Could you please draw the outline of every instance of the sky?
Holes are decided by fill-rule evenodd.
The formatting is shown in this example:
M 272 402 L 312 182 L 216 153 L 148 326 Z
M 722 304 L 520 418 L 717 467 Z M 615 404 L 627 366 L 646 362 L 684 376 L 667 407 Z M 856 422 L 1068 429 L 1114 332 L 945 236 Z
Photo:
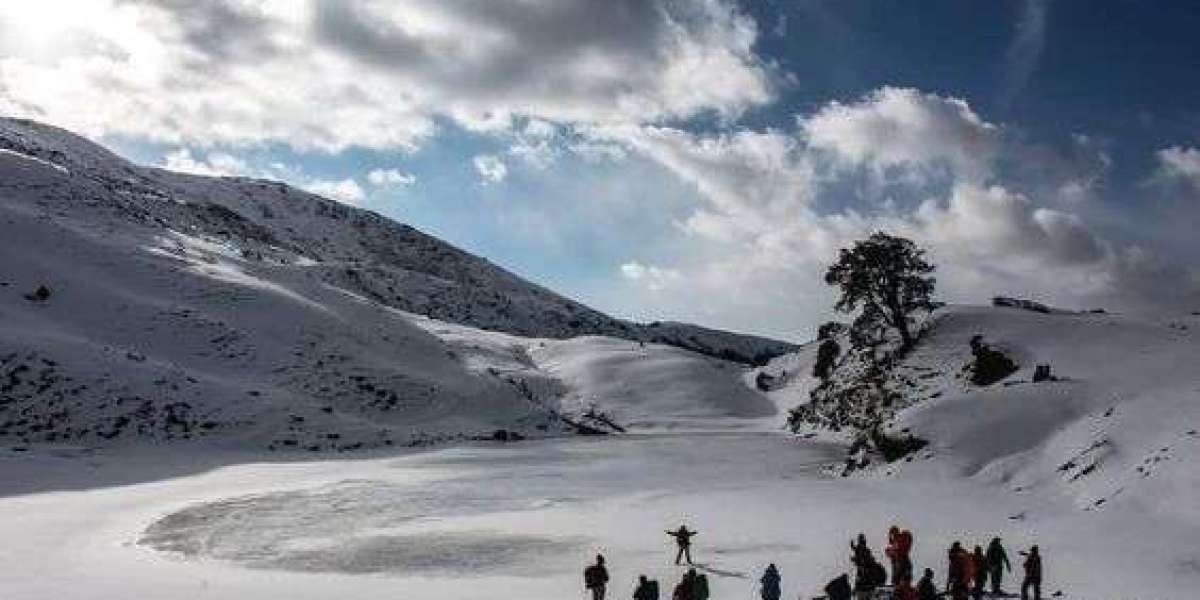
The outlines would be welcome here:
M 1200 3 L 1051 0 L 897 2 L 845 0 L 42 0 L 0 3 L 0 114 L 37 119 L 85 135 L 140 163 L 202 174 L 272 177 L 413 225 L 532 280 L 611 314 L 642 320 L 677 320 L 795 340 L 806 339 L 831 313 L 835 296 L 820 277 L 840 249 L 879 229 L 914 239 L 938 267 L 938 295 L 949 302 L 986 303 L 994 294 L 1026 297 L 1062 306 L 1163 314 L 1200 310 L 1200 54 Z

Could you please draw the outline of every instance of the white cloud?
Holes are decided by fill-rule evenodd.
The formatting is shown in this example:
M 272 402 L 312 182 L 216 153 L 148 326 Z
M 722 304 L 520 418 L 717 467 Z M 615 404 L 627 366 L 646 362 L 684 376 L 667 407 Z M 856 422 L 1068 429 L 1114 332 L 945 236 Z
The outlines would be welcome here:
M 729 117 L 772 98 L 771 73 L 752 52 L 758 34 L 754 22 L 726 0 L 665 1 L 643 0 L 559 0 L 555 2 L 447 0 L 299 0 L 292 2 L 125 0 L 0 2 L 0 113 L 42 119 L 88 135 L 117 134 L 182 145 L 285 143 L 297 148 L 335 151 L 354 145 L 378 149 L 415 147 L 435 132 L 438 116 L 475 129 L 508 128 L 517 116 L 562 123 L 642 123 L 693 116 L 710 111 Z
M 1005 84 L 1000 100 L 1000 106 L 1007 107 L 1022 92 L 1038 63 L 1044 47 L 1048 28 L 1050 0 L 1023 0 L 1015 30 L 1015 35 L 1005 57 Z
M 238 157 L 228 153 L 215 151 L 196 155 L 191 148 L 180 148 L 169 152 L 163 158 L 160 166 L 169 170 L 203 176 L 242 176 L 283 181 L 310 192 L 352 205 L 361 205 L 366 197 L 366 192 L 354 178 L 336 179 L 323 179 L 311 177 L 295 166 L 274 161 L 266 166 L 253 165 Z M 414 177 L 393 169 L 376 169 L 367 174 L 367 178 L 374 186 L 397 185 L 406 185 L 416 181 Z
M 980 302 L 993 294 L 1020 294 L 1075 306 L 1115 303 L 1115 308 L 1142 308 L 1194 301 L 1200 296 L 1200 279 L 1155 257 L 1149 249 L 1124 246 L 1102 237 L 1079 215 L 1063 210 L 1055 192 L 1042 199 L 1022 190 L 1022 182 L 1002 173 L 997 165 L 1045 158 L 1003 142 L 1004 128 L 985 121 L 961 100 L 887 87 L 849 104 L 833 103 L 799 120 L 796 133 L 742 131 L 708 137 L 662 127 L 626 127 L 591 131 L 593 136 L 656 162 L 696 190 L 698 204 L 681 225 L 691 239 L 675 259 L 655 268 L 678 274 L 673 284 L 641 299 L 664 312 L 704 319 L 721 326 L 776 333 L 801 330 L 828 315 L 833 293 L 821 283 L 821 274 L 839 249 L 874 230 L 885 230 L 912 238 L 928 249 L 939 268 L 939 290 L 950 300 Z M 919 177 L 898 177 L 886 192 L 853 184 L 864 169 L 924 173 L 940 168 L 949 179 L 947 186 L 929 187 Z M 1094 167 L 1084 164 L 1082 174 L 1074 172 L 1071 160 L 1038 162 L 1064 171 L 1055 178 L 1065 181 L 1086 181 Z M 632 283 L 646 283 L 649 270 L 636 261 L 624 278 Z M 923 199 L 912 204 L 892 201 L 896 191 L 915 190 Z M 1188 153 L 1163 154 L 1165 162 L 1191 164 L 1175 159 Z M 855 195 L 852 209 L 844 195 Z
M 313 180 L 304 185 L 304 189 L 312 193 L 352 205 L 360 205 L 367 195 L 355 179 L 349 178 L 340 180 Z
M 473 158 L 473 163 L 484 184 L 498 183 L 503 181 L 507 177 L 508 171 L 506 164 L 498 157 L 494 155 L 478 155 Z
M 1200 191 L 1200 149 L 1176 146 L 1160 150 L 1156 154 L 1160 167 L 1161 175 L 1169 178 L 1180 179 L 1188 182 Z
M 801 119 L 800 126 L 810 147 L 829 152 L 843 162 L 880 168 L 905 167 L 913 168 L 948 167 L 957 175 L 978 179 L 988 172 L 1000 146 L 999 129 L 994 125 L 983 121 L 963 100 L 923 93 L 911 88 L 884 87 L 858 101 L 848 104 L 833 102 L 812 115 Z
M 532 119 L 522 128 L 514 133 L 514 140 L 509 150 L 509 154 L 524 161 L 531 166 L 537 169 L 547 169 L 556 161 L 560 153 L 563 142 L 557 128 L 549 122 L 537 119 Z
M 416 182 L 416 178 L 413 174 L 406 173 L 394 168 L 387 169 L 375 169 L 370 171 L 367 175 L 367 179 L 370 184 L 377 187 L 389 187 L 406 186 L 411 185 Z
M 813 173 L 795 138 L 787 134 L 771 131 L 762 132 L 744 131 L 712 137 L 702 137 L 676 129 L 659 127 L 599 128 L 588 132 L 593 138 L 610 143 L 621 143 L 631 150 L 651 158 L 695 187 L 720 215 L 717 219 L 707 210 L 698 211 L 680 225 L 687 231 L 730 241 L 743 234 L 762 230 L 780 221 L 796 217 L 804 211 L 810 195 Z
M 620 272 L 624 278 L 644 285 L 648 290 L 659 291 L 682 280 L 682 275 L 677 270 L 664 268 L 652 265 L 645 265 L 635 261 L 620 265 Z
M 169 170 L 199 175 L 214 176 L 239 176 L 250 175 L 255 171 L 242 160 L 230 154 L 221 152 L 210 152 L 200 158 L 193 157 L 191 150 L 187 148 L 180 148 L 166 154 L 163 159 L 162 167 Z

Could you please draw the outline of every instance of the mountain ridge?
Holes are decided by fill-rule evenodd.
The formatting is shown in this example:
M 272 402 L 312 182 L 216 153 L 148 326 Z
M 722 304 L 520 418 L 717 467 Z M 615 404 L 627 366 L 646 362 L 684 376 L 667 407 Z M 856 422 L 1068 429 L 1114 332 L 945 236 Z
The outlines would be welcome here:
M 311 259 L 326 281 L 395 308 L 451 322 L 520 335 L 561 338 L 579 335 L 605 335 L 637 341 L 663 343 L 747 364 L 761 363 L 795 348 L 794 344 L 681 323 L 643 325 L 612 317 L 524 279 L 482 257 L 475 256 L 412 227 L 369 210 L 353 207 L 275 181 L 243 177 L 208 177 L 134 165 L 107 150 L 66 131 L 33 121 L 0 119 L 0 147 L 66 169 L 67 179 L 85 179 L 80 191 L 105 191 L 121 197 L 102 206 L 132 222 L 178 228 L 223 238 L 243 252 L 243 258 L 292 264 Z
M 471 367 L 468 357 L 488 330 L 506 332 L 497 352 L 509 353 L 508 346 L 545 347 L 561 340 L 580 339 L 584 355 L 608 351 L 624 369 L 655 361 L 719 390 L 740 371 L 719 357 L 750 362 L 791 347 L 786 343 L 674 324 L 637 325 L 621 321 L 563 297 L 411 227 L 279 183 L 243 178 L 211 178 L 137 166 L 66 131 L 31 122 L 0 119 L 0 396 L 0 438 L 16 442 L 93 445 L 211 439 L 268 449 L 351 450 L 491 436 L 500 430 L 550 436 L 575 430 L 563 411 L 587 401 L 604 401 L 589 389 L 575 389 L 531 363 L 521 375 Z M 466 346 L 455 346 L 418 323 L 417 314 L 470 330 Z M 695 402 L 736 413 L 761 400 L 753 392 L 732 403 Z M 545 387 L 536 395 L 521 386 L 526 380 Z

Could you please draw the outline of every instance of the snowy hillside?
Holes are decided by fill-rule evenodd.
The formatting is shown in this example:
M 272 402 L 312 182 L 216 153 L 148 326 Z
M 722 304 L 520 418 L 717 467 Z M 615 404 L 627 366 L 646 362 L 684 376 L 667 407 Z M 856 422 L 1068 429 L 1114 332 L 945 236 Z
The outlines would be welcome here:
M 967 477 L 1018 495 L 1050 494 L 1068 499 L 1078 508 L 1089 511 L 1127 504 L 1149 513 L 1172 513 L 1200 522 L 1200 468 L 1200 369 L 1200 315 L 1154 320 L 1114 314 L 956 306 L 937 311 L 930 328 L 915 348 L 889 375 L 889 386 L 901 394 L 887 427 L 894 433 L 909 432 L 932 443 L 909 460 L 888 465 L 883 471 L 903 477 L 921 477 L 923 473 Z M 990 385 L 972 384 L 968 369 L 974 359 L 969 341 L 975 336 L 1016 363 L 1017 371 Z M 769 393 L 798 399 L 801 404 L 816 381 L 806 375 L 813 357 L 795 353 L 774 359 L 763 372 L 798 372 L 802 375 Z M 1038 365 L 1050 366 L 1051 379 L 1033 382 Z
M 0 158 L 7 170 L 3 181 L 6 203 L 34 204 L 60 221 L 95 230 L 112 229 L 169 235 L 171 231 L 216 242 L 244 261 L 305 271 L 306 275 L 389 306 L 442 320 L 522 335 L 559 338 L 595 334 L 666 343 L 741 362 L 764 361 L 793 347 L 786 343 L 683 324 L 640 325 L 613 318 L 522 279 L 485 260 L 374 213 L 341 204 L 276 182 L 236 177 L 205 177 L 136 166 L 73 134 L 34 122 L 0 118 Z
M 475 372 L 488 373 L 511 384 L 536 403 L 552 406 L 575 419 L 592 411 L 606 416 L 618 426 L 642 429 L 734 427 L 750 428 L 777 427 L 782 423 L 781 410 L 763 394 L 745 385 L 748 370 L 737 364 L 671 346 L 597 336 L 585 336 L 563 340 L 526 338 L 416 317 L 413 321 L 440 339 Z M 592 422 L 603 429 L 609 424 Z
M 1070 497 L 1079 508 L 1093 511 L 1127 503 L 1152 513 L 1173 513 L 1200 521 L 1200 401 L 1200 316 L 1150 321 L 1121 315 L 1056 312 L 1048 315 L 1016 308 L 952 308 L 939 315 L 931 333 L 898 371 L 921 404 L 901 414 L 893 427 L 906 428 L 932 441 L 933 464 L 1021 494 L 1057 493 Z M 973 335 L 982 335 L 984 340 L 1015 360 L 1020 370 L 988 387 L 969 384 L 961 369 L 972 357 L 967 343 Z M 1032 382 L 1036 365 L 1050 365 L 1054 380 Z M 927 469 L 919 462 L 905 468 Z
M 643 326 L 616 320 L 529 283 L 485 261 L 383 217 L 268 181 L 193 176 L 137 167 L 69 133 L 34 123 L 0 119 L 0 436 L 18 443 L 116 444 L 129 439 L 171 440 L 213 438 L 273 449 L 344 450 L 410 444 L 506 429 L 539 435 L 567 431 L 556 396 L 533 398 L 493 372 L 475 370 L 442 339 L 413 324 L 413 312 L 469 326 L 462 329 L 485 335 L 481 328 L 552 339 L 594 333 L 671 343 L 738 360 L 760 359 L 789 348 L 788 344 L 685 326 Z M 742 369 L 730 363 L 674 349 L 681 364 L 710 364 L 735 386 Z M 618 343 L 610 339 L 586 338 L 573 349 Z M 600 398 L 600 389 L 583 395 Z M 748 393 L 745 402 L 762 401 Z

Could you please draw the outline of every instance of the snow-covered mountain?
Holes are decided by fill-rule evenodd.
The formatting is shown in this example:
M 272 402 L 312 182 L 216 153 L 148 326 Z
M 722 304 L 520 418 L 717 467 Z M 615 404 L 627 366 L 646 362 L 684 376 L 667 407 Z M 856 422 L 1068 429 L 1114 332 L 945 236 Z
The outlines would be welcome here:
M 473 369 L 452 346 L 417 323 L 416 315 L 463 326 L 480 338 L 491 330 L 531 344 L 589 335 L 575 346 L 619 343 L 677 356 L 689 368 L 725 370 L 736 381 L 740 367 L 663 344 L 743 363 L 763 360 L 793 348 L 787 343 L 678 324 L 637 324 L 615 319 L 524 280 L 487 261 L 391 220 L 271 181 L 194 176 L 134 165 L 71 133 L 29 121 L 0 119 L 0 432 L 0 436 L 19 441 L 92 444 L 137 439 L 175 440 L 202 437 L 243 440 L 271 448 L 349 449 L 416 443 L 445 436 L 508 429 L 537 433 L 567 430 L 557 396 L 533 395 L 496 371 Z
M 1150 514 L 1178 516 L 1192 522 L 1200 521 L 1200 432 L 1200 314 L 1154 319 L 1116 314 L 1055 310 L 1044 312 L 1019 308 L 950 306 L 935 313 L 928 330 L 911 353 L 888 374 L 889 385 L 900 393 L 887 428 L 895 433 L 910 432 L 931 445 L 904 460 L 872 470 L 877 475 L 938 479 L 967 477 L 1033 502 L 1040 498 L 1064 498 L 1080 509 L 1091 511 L 1124 504 Z M 815 382 L 810 373 L 814 354 L 808 345 L 803 351 L 774 359 L 763 371 L 787 382 L 768 394 L 777 400 L 804 400 Z M 1017 371 L 990 385 L 973 385 L 967 369 L 974 359 L 970 343 L 975 336 L 1016 363 Z M 1050 378 L 1034 382 L 1038 365 L 1049 365 Z

